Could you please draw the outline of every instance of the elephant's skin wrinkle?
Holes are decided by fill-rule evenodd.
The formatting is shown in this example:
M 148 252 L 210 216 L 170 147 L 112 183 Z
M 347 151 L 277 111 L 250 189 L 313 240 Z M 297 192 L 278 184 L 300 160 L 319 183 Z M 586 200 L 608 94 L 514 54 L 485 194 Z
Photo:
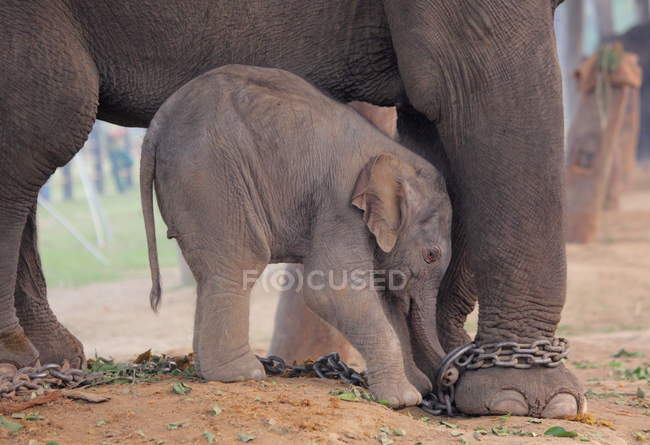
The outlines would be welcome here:
M 562 218 L 563 135 L 560 82 L 554 43 L 551 0 L 456 0 L 367 1 L 319 0 L 307 4 L 299 0 L 165 2 L 117 0 L 97 3 L 91 8 L 79 0 L 23 1 L 5 0 L 0 19 L 0 73 L 3 95 L 0 128 L 0 243 L 0 330 L 13 330 L 19 323 L 14 306 L 14 289 L 35 289 L 39 283 L 16 284 L 16 280 L 34 281 L 37 275 L 16 272 L 28 264 L 18 258 L 30 256 L 33 246 L 21 240 L 30 210 L 35 208 L 38 189 L 58 166 L 64 165 L 80 149 L 97 115 L 123 125 L 147 125 L 159 106 L 179 86 L 216 66 L 238 63 L 284 68 L 305 78 L 339 100 L 362 100 L 411 110 L 399 134 L 415 152 L 443 159 L 454 211 L 454 261 L 467 266 L 472 283 L 461 283 L 467 294 L 448 284 L 441 290 L 440 316 L 430 310 L 430 327 L 445 316 L 447 302 L 457 295 L 471 305 L 475 296 L 482 307 L 502 308 L 503 331 L 490 332 L 488 318 L 479 320 L 479 337 L 486 340 L 498 335 L 526 338 L 539 332 L 553 332 L 566 289 Z M 510 317 L 526 311 L 533 301 L 548 302 L 547 327 L 534 323 L 505 323 Z M 439 327 L 453 329 L 456 339 L 464 335 L 457 322 Z M 462 269 L 452 265 L 447 282 L 454 282 Z M 246 196 L 246 188 L 240 186 L 229 205 Z M 253 238 L 263 239 L 267 231 L 261 226 Z M 270 246 L 256 245 L 257 255 Z M 8 355 L 0 343 L 0 359 Z
M 141 168 L 141 189 L 153 279 L 152 302 L 155 309 L 161 296 L 155 241 L 152 195 L 154 183 L 163 220 L 174 232 L 198 284 L 194 344 L 200 375 L 209 380 L 230 381 L 262 377 L 261 369 L 248 344 L 248 298 L 255 278 L 269 262 L 303 259 L 305 275 L 304 290 L 307 307 L 341 332 L 365 359 L 371 391 L 395 407 L 415 405 L 432 385 L 413 361 L 410 345 L 413 341 L 428 358 L 428 371 L 434 370 L 443 354 L 434 330 L 425 325 L 435 307 L 435 295 L 450 259 L 451 206 L 442 177 L 429 162 L 387 137 L 349 107 L 327 98 L 298 76 L 276 69 L 231 65 L 207 72 L 182 87 L 165 102 L 154 118 L 143 145 Z M 402 274 L 398 287 L 389 281 L 393 271 Z M 383 285 L 373 280 L 383 271 L 386 275 Z

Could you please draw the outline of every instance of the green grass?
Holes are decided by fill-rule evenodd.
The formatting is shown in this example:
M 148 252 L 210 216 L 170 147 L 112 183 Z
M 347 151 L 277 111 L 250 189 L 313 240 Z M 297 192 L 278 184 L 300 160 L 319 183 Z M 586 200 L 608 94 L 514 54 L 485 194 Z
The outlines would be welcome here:
M 100 250 L 111 263 L 107 266 L 101 264 L 60 224 L 41 206 L 38 210 L 39 245 L 45 275 L 49 287 L 75 287 L 94 282 L 117 280 L 132 277 L 148 277 L 148 260 L 144 225 L 137 186 L 124 195 L 117 194 L 111 185 L 101 200 L 113 232 L 113 240 Z M 75 201 L 63 202 L 60 198 L 60 183 L 56 180 L 53 185 L 54 191 L 54 207 L 70 221 L 87 240 L 96 245 L 95 233 L 89 208 L 84 196 L 81 184 L 75 184 Z M 158 249 L 161 267 L 175 266 L 177 262 L 175 240 L 166 240 L 166 227 L 157 214 L 156 225 L 158 240 Z

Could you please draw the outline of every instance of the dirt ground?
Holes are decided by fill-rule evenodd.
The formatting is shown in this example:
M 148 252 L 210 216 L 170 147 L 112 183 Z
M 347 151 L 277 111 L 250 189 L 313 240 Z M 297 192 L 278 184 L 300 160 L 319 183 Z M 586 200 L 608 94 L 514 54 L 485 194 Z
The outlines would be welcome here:
M 568 298 L 559 333 L 570 338 L 573 350 L 567 366 L 576 372 L 588 391 L 590 413 L 607 425 L 554 420 L 532 423 L 526 418 L 431 418 L 418 409 L 392 411 L 376 403 L 342 401 L 330 391 L 345 387 L 329 380 L 271 378 L 265 381 L 228 384 L 185 381 L 194 389 L 185 397 L 171 392 L 171 385 L 179 379 L 169 377 L 155 383 L 98 387 L 90 391 L 110 395 L 111 401 L 97 405 L 61 399 L 26 411 L 37 411 L 44 420 L 10 419 L 26 427 L 14 435 L 0 427 L 0 444 L 34 445 L 51 441 L 64 445 L 95 444 L 208 444 L 213 433 L 213 444 L 241 443 L 250 439 L 251 444 L 438 444 L 479 443 L 512 444 L 581 442 L 608 444 L 643 443 L 643 436 L 650 437 L 650 379 L 626 380 L 621 374 L 650 364 L 650 169 L 643 172 L 624 196 L 620 211 L 606 213 L 600 241 L 588 246 L 568 245 L 569 275 Z M 149 348 L 160 352 L 183 353 L 191 348 L 194 296 L 192 288 L 173 287 L 179 280 L 173 269 L 165 272 L 167 286 L 160 314 L 153 314 L 148 306 L 149 279 L 140 279 L 51 291 L 52 305 L 62 321 L 83 341 L 89 358 L 96 354 L 125 360 Z M 252 300 L 251 342 L 262 353 L 270 341 L 276 297 L 257 293 Z M 555 425 L 579 433 L 579 438 L 530 437 L 513 434 L 517 431 L 540 434 Z M 640 357 L 611 357 L 622 348 Z M 492 428 L 510 433 L 502 437 L 492 433 Z M 167 425 L 185 421 L 185 425 L 172 429 Z M 222 410 L 218 416 L 211 411 L 215 404 Z M 467 326 L 475 326 L 475 315 Z

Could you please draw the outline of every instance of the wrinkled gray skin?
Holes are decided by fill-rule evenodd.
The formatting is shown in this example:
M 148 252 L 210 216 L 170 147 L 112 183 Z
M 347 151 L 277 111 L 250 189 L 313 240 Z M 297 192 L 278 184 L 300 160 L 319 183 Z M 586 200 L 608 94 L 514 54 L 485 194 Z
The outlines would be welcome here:
M 150 124 L 143 146 L 141 169 L 141 190 L 153 280 L 152 305 L 155 309 L 161 296 L 151 189 L 155 186 L 161 212 L 170 236 L 176 239 L 199 285 L 193 341 L 200 375 L 209 380 L 232 381 L 263 378 L 265 372 L 249 346 L 249 296 L 254 280 L 270 262 L 302 262 L 308 279 L 304 283 L 304 297 L 309 308 L 342 333 L 360 351 L 366 362 L 370 388 L 380 400 L 387 400 L 393 407 L 410 406 L 421 402 L 421 393 L 431 389 L 429 379 L 414 365 L 410 344 L 436 345 L 429 362 L 439 361 L 442 350 L 436 338 L 429 338 L 426 321 L 435 310 L 435 296 L 450 259 L 451 206 L 442 177 L 429 162 L 391 140 L 348 107 L 326 97 L 299 77 L 281 70 L 233 65 L 212 70 L 183 86 L 164 103 Z M 342 285 L 352 271 L 400 271 L 399 280 L 385 292 L 366 286 Z
M 560 82 L 553 30 L 553 0 L 248 0 L 193 1 L 116 0 L 88 3 L 80 0 L 4 0 L 0 9 L 0 271 L 0 360 L 27 366 L 39 358 L 44 362 L 67 360 L 78 366 L 84 358 L 80 343 L 59 324 L 49 308 L 35 242 L 35 213 L 37 192 L 57 167 L 64 165 L 81 148 L 96 117 L 127 126 L 147 126 L 157 109 L 180 85 L 213 68 L 232 63 L 283 68 L 306 79 L 341 102 L 358 101 L 398 106 L 398 130 L 402 144 L 431 159 L 445 176 L 454 209 L 452 227 L 453 255 L 438 298 L 438 314 L 427 321 L 432 331 L 439 331 L 444 348 L 469 339 L 461 328 L 467 311 L 478 301 L 480 306 L 477 342 L 526 341 L 554 336 L 565 298 L 566 264 L 562 232 L 563 123 Z M 458 407 L 467 412 L 484 414 L 508 411 L 533 415 L 572 414 L 584 408 L 580 385 L 564 367 L 553 369 L 478 371 L 464 376 L 457 387 Z M 435 373 L 435 367 L 426 368 L 418 350 L 413 357 L 429 377 Z

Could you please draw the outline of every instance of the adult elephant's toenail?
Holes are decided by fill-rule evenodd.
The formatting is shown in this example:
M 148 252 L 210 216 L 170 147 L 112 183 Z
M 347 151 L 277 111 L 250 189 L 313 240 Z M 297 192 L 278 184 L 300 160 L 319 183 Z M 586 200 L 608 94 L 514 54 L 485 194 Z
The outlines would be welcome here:
M 574 395 L 566 393 L 561 393 L 554 396 L 547 404 L 542 413 L 542 417 L 547 418 L 562 418 L 575 416 L 578 412 L 578 404 Z M 584 407 L 586 410 L 586 401 Z
M 520 392 L 513 390 L 502 390 L 495 394 L 488 404 L 488 409 L 491 414 L 510 414 L 518 416 L 524 416 L 528 414 L 529 410 L 528 404 L 524 397 Z

